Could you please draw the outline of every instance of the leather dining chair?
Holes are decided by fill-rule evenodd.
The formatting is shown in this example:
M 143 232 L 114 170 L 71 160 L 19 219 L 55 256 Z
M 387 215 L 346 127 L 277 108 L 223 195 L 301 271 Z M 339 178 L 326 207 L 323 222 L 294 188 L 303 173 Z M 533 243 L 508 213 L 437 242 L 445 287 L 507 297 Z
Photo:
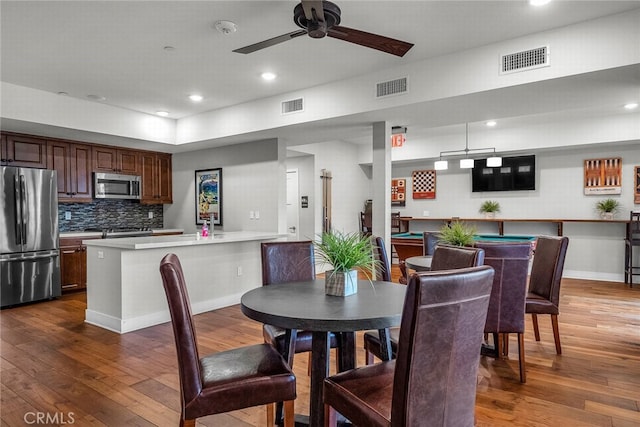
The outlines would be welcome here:
M 410 426 L 474 426 L 477 375 L 480 355 L 478 350 L 482 341 L 483 324 L 486 317 L 494 271 L 488 265 L 464 269 L 428 272 L 411 275 L 407 288 L 403 310 L 396 359 L 343 372 L 325 379 L 323 393 L 325 408 L 325 426 L 336 426 L 336 410 L 355 425 L 371 427 Z
M 279 241 L 277 242 L 261 242 L 262 278 L 263 286 L 273 284 L 312 280 L 316 279 L 314 250 L 313 241 Z M 262 326 L 264 341 L 271 344 L 283 355 L 286 351 L 286 329 L 266 324 Z M 312 344 L 312 335 L 310 331 L 299 330 L 296 337 L 294 354 L 298 353 L 311 352 Z M 336 335 L 331 332 L 330 337 L 331 348 L 337 348 L 338 342 Z M 293 355 L 289 355 L 289 361 L 293 362 Z
M 634 255 L 634 247 L 640 247 L 640 211 L 636 212 L 632 211 L 630 213 L 630 219 L 626 226 L 625 247 L 625 265 L 624 269 L 625 277 L 625 283 L 628 283 L 632 288 L 633 284 L 633 276 L 640 276 L 640 265 L 634 265 L 635 256 Z
M 482 354 L 501 359 L 508 355 L 508 333 L 516 333 L 518 338 L 519 368 L 520 381 L 525 384 L 526 378 L 524 346 L 525 316 L 525 298 L 527 291 L 527 279 L 531 248 L 530 243 L 493 243 L 477 242 L 476 247 L 484 249 L 485 254 L 484 263 L 493 267 L 495 271 L 490 301 L 484 328 L 484 333 L 493 335 L 493 348 L 483 345 Z
M 435 271 L 456 269 L 472 267 L 482 265 L 484 260 L 484 249 L 473 247 L 462 247 L 440 244 L 435 248 L 430 271 Z M 367 331 L 364 335 L 364 344 L 366 364 L 373 364 L 373 356 L 383 359 L 380 346 L 379 334 L 375 331 Z M 392 354 L 395 358 L 397 351 L 397 344 L 400 333 L 398 328 L 390 328 L 389 332 Z
M 559 332 L 558 323 L 560 292 L 561 280 L 569 241 L 568 237 L 556 237 L 546 236 L 537 238 L 536 247 L 529 282 L 529 288 L 526 297 L 525 313 L 532 315 L 534 334 L 536 341 L 540 341 L 537 314 L 550 314 L 554 339 L 557 354 L 562 354 Z
M 271 427 L 275 421 L 274 403 L 284 401 L 285 426 L 294 427 L 294 400 L 296 396 L 296 378 L 282 356 L 271 346 L 267 344 L 252 345 L 211 354 L 200 358 L 189 298 L 180 261 L 175 254 L 167 254 L 160 263 L 160 271 L 168 303 L 176 345 L 180 383 L 181 406 L 180 427 L 194 427 L 196 418 L 267 404 L 267 425 Z
M 386 281 L 391 282 L 391 275 L 389 259 L 387 255 L 384 239 L 381 237 L 375 237 L 374 242 L 374 258 L 377 262 L 376 267 L 376 280 Z

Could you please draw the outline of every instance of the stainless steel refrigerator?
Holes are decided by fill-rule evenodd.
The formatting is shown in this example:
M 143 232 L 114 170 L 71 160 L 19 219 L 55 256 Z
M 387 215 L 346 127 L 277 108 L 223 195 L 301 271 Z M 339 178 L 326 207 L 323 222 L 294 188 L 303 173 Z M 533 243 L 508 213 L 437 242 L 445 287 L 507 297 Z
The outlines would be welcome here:
M 57 181 L 56 172 L 49 170 L 0 166 L 0 306 L 5 307 L 17 304 L 48 299 L 61 295 L 57 190 Z

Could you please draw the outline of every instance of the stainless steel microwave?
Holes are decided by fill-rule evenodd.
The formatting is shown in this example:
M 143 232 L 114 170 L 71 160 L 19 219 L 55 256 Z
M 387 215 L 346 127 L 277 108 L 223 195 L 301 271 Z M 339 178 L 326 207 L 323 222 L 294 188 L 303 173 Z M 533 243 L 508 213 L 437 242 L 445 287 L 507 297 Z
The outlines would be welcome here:
M 130 199 L 139 200 L 141 196 L 140 188 L 141 176 L 106 173 L 94 173 L 94 197 L 97 198 L 124 199 Z

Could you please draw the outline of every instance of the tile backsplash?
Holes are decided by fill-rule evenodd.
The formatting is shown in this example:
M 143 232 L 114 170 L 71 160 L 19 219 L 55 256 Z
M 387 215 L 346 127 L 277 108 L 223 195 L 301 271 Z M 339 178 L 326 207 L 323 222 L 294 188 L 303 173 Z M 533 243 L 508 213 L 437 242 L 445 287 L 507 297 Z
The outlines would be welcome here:
M 163 229 L 163 205 L 143 205 L 136 201 L 108 199 L 97 199 L 90 203 L 61 203 L 58 207 L 60 232 L 82 231 L 89 228 L 121 228 L 125 227 L 138 228 L 146 227 L 153 229 Z M 149 212 L 152 212 L 153 218 L 149 219 Z M 65 219 L 68 212 L 70 219 Z

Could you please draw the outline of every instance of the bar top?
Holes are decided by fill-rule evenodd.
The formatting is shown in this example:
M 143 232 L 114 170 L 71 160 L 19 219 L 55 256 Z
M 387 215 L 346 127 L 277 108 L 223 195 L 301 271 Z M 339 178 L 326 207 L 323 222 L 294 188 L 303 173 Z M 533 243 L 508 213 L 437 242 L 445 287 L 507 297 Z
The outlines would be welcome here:
M 87 246 L 115 248 L 129 250 L 153 249 L 158 248 L 201 245 L 219 244 L 250 241 L 270 240 L 280 238 L 287 237 L 287 234 L 280 234 L 276 232 L 264 232 L 238 231 L 236 232 L 216 232 L 213 236 L 205 237 L 200 237 L 196 234 L 138 237 L 91 240 L 86 240 L 82 242 Z

